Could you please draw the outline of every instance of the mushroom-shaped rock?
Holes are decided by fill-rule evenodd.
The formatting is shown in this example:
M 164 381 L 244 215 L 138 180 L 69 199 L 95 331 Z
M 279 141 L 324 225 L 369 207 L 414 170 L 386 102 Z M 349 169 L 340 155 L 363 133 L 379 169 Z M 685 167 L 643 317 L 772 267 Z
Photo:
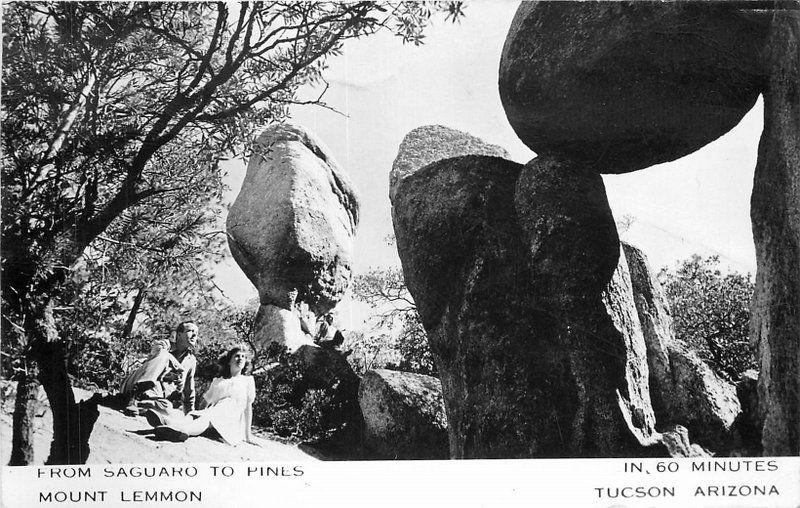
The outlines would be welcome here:
M 382 369 L 366 372 L 359 385 L 359 403 L 364 419 L 364 430 L 368 445 L 383 457 L 409 459 L 445 459 L 449 457 L 447 425 L 441 390 L 441 382 L 436 378 L 426 375 Z
M 342 297 L 351 279 L 351 263 L 352 243 L 358 222 L 359 206 L 355 191 L 347 176 L 334 161 L 328 149 L 307 130 L 293 124 L 275 124 L 264 130 L 256 141 L 241 190 L 230 210 L 227 220 L 228 244 L 235 260 L 259 291 L 261 304 L 290 309 L 295 302 L 305 302 L 315 314 L 320 315 L 330 310 Z
M 535 1 L 522 2 L 513 20 L 503 49 L 499 74 L 500 96 L 510 123 L 523 142 L 540 155 L 553 153 L 592 164 L 601 173 L 620 173 L 640 169 L 689 154 L 730 130 L 754 104 L 764 81 L 759 59 L 768 31 L 767 15 L 741 2 L 589 2 Z

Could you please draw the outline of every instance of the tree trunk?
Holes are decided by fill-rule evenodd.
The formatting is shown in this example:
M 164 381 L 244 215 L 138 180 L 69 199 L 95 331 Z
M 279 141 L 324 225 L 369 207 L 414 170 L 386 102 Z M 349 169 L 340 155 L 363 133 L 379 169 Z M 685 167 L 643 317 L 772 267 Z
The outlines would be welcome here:
M 8 466 L 16 466 L 29 465 L 33 462 L 34 456 L 33 445 L 35 412 L 38 406 L 37 393 L 39 385 L 36 376 L 35 370 L 29 364 L 28 369 L 24 370 L 18 375 L 13 418 L 12 445 L 11 456 Z
M 121 337 L 123 341 L 128 338 L 129 338 L 132 332 L 136 317 L 140 308 L 146 292 L 146 288 L 140 287 L 135 297 L 131 310 L 129 314 Z
M 31 357 L 37 362 L 39 369 L 39 379 L 48 397 L 53 418 L 53 438 L 48 459 L 45 463 L 49 465 L 62 464 L 82 464 L 86 462 L 89 452 L 88 440 L 98 416 L 97 404 L 86 401 L 76 404 L 67 370 L 67 357 L 64 345 L 58 338 L 52 311 L 52 301 L 48 301 L 31 311 L 30 319 L 26 319 L 26 330 L 31 346 Z

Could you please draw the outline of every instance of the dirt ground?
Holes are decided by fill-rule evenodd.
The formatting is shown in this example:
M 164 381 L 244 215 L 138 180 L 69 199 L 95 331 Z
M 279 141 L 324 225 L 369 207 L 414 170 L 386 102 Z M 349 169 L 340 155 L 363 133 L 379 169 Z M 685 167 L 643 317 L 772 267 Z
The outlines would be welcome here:
M 90 453 L 87 463 L 92 464 L 119 463 L 183 463 L 263 461 L 301 461 L 320 460 L 318 453 L 313 456 L 296 445 L 277 442 L 257 433 L 259 446 L 243 443 L 235 447 L 202 436 L 191 438 L 182 444 L 155 440 L 151 428 L 143 417 L 128 417 L 119 412 L 103 407 L 99 407 L 100 414 L 90 439 Z M 37 416 L 34 447 L 35 459 L 34 464 L 41 464 L 46 460 L 52 435 L 52 418 L 49 410 L 44 404 Z M 3 465 L 8 464 L 11 452 L 13 397 L 4 398 L 0 415 L 0 459 Z M 75 388 L 78 400 L 88 398 L 92 393 Z

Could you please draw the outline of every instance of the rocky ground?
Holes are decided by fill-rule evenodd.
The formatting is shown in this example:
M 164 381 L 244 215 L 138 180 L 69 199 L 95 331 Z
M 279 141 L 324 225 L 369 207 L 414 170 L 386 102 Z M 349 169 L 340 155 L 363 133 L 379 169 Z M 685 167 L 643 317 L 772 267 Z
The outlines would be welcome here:
M 100 415 L 90 439 L 91 451 L 87 463 L 177 463 L 261 461 L 299 461 L 320 460 L 319 454 L 309 450 L 305 451 L 298 445 L 279 442 L 257 433 L 258 446 L 243 443 L 235 447 L 224 443 L 203 437 L 192 438 L 182 444 L 155 440 L 150 427 L 143 417 L 128 417 L 119 412 L 100 406 Z M 52 435 L 52 420 L 50 410 L 44 404 L 36 420 L 35 463 L 41 464 L 46 458 Z M 4 398 L 0 415 L 0 459 L 4 465 L 9 462 L 12 424 L 13 398 Z M 88 398 L 92 393 L 75 388 L 76 396 L 80 398 Z

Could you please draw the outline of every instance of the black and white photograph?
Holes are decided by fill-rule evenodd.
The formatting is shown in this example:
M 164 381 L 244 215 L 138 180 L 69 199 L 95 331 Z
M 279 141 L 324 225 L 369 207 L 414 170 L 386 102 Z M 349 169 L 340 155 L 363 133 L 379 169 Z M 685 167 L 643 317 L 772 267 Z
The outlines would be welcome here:
M 800 502 L 800 1 L 595 1 L 11 1 L 2 1 L 2 170 L 0 443 L 2 506 L 242 506 L 271 499 L 273 505 L 422 506 L 798 506 Z

